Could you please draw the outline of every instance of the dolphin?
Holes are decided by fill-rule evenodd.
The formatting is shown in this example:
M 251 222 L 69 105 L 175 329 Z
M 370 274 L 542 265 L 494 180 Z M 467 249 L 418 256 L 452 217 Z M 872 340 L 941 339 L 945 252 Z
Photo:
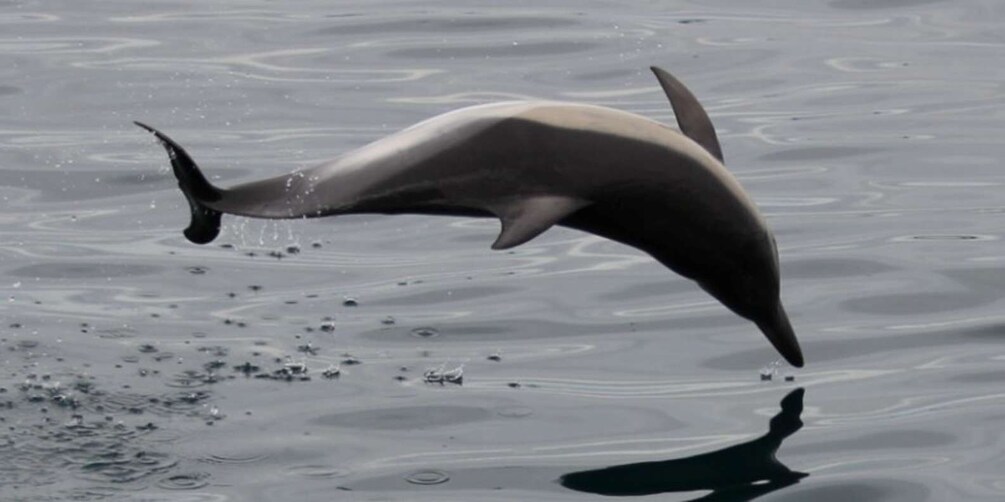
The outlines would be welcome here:
M 780 299 L 779 271 L 775 239 L 752 200 L 726 168 L 713 124 L 695 96 L 675 77 L 654 65 L 651 69 L 669 99 L 681 131 L 632 113 L 595 105 L 550 101 L 515 101 L 472 106 L 439 115 L 314 167 L 224 189 L 211 185 L 185 150 L 165 134 L 140 122 L 135 123 L 153 134 L 167 151 L 180 188 L 190 204 L 191 222 L 184 234 L 192 243 L 209 244 L 219 233 L 222 213 L 260 218 L 310 218 L 352 213 L 413 214 L 498 217 L 502 228 L 491 249 L 504 250 L 525 243 L 556 224 L 582 230 L 640 249 L 671 270 L 694 281 L 733 312 L 755 323 L 777 350 L 792 366 L 803 367 L 803 355 Z

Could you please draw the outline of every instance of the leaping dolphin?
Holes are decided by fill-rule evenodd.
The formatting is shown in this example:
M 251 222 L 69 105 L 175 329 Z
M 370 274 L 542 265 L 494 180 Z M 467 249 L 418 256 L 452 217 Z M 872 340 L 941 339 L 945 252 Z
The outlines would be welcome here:
M 207 244 L 219 234 L 221 213 L 263 218 L 309 218 L 352 213 L 419 214 L 499 217 L 503 226 L 491 249 L 508 249 L 526 242 L 557 224 L 589 232 L 638 248 L 672 270 L 691 279 L 735 313 L 754 322 L 787 361 L 798 368 L 804 365 L 801 350 L 781 302 L 777 252 L 774 238 L 752 201 L 725 166 L 713 125 L 700 103 L 680 81 L 659 67 L 651 67 L 673 107 L 682 133 L 646 117 L 605 107 L 552 101 L 519 101 L 473 106 L 442 114 L 312 168 L 223 189 L 211 185 L 185 150 L 165 134 L 138 121 L 137 125 L 154 134 L 169 154 L 174 173 L 191 208 L 191 223 L 184 233 L 192 243 Z

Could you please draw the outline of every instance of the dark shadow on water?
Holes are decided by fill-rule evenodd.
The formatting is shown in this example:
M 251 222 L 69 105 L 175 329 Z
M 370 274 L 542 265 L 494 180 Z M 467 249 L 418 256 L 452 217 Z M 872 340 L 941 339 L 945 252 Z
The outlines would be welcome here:
M 754 440 L 716 451 L 679 459 L 618 465 L 601 469 L 576 472 L 564 475 L 560 479 L 561 485 L 572 490 L 610 496 L 637 496 L 673 492 L 712 490 L 711 494 L 693 500 L 706 502 L 747 501 L 797 483 L 809 474 L 793 471 L 779 462 L 776 453 L 784 440 L 799 430 L 803 424 L 800 417 L 803 407 L 804 389 L 800 388 L 791 392 L 782 399 L 780 412 L 771 419 L 768 433 Z

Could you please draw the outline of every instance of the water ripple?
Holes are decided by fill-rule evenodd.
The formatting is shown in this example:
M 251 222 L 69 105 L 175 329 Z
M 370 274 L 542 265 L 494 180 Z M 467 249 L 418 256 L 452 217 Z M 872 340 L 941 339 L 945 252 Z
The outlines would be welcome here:
M 89 53 L 100 54 L 158 46 L 159 42 L 145 39 L 135 38 L 87 37 L 42 37 L 38 38 L 24 38 L 18 39 L 0 38 L 0 53 L 7 54 L 47 55 L 54 54 L 85 54 Z
M 287 472 L 296 476 L 312 479 L 325 479 L 345 477 L 351 472 L 348 469 L 326 465 L 299 465 L 287 468 Z
M 16 24 L 20 25 L 26 23 L 43 23 L 60 21 L 62 18 L 56 15 L 52 14 L 36 12 L 0 12 L 0 24 Z
M 205 458 L 200 459 L 200 461 L 213 464 L 239 465 L 262 462 L 270 457 L 270 453 L 266 453 L 262 454 L 234 455 L 212 454 Z
M 443 59 L 468 58 L 483 59 L 487 57 L 492 58 L 536 58 L 585 52 L 594 48 L 597 44 L 584 41 L 553 41 L 519 42 L 515 42 L 486 45 L 473 44 L 462 46 L 443 46 L 415 47 L 416 43 L 408 43 L 409 47 L 387 51 L 385 55 L 392 58 L 405 59 Z
M 405 476 L 405 480 L 410 483 L 420 485 L 433 485 L 445 483 L 450 480 L 450 476 L 444 471 L 428 469 L 416 471 Z
M 534 15 L 524 15 L 518 16 L 481 13 L 439 11 L 431 15 L 418 18 L 408 16 L 401 19 L 379 20 L 365 20 L 350 17 L 349 22 L 343 21 L 335 26 L 320 29 L 313 33 L 320 35 L 334 35 L 338 36 L 357 35 L 384 35 L 390 33 L 430 33 L 438 35 L 447 32 L 454 34 L 475 32 L 480 35 L 495 31 L 510 33 L 546 29 L 559 29 L 578 26 L 580 21 L 573 18 L 555 16 L 545 12 Z
M 837 414 L 822 414 L 813 417 L 815 422 L 825 425 L 844 425 L 862 423 L 873 423 L 881 421 L 885 423 L 899 423 L 924 417 L 928 419 L 935 417 L 958 414 L 961 409 L 969 409 L 980 408 L 992 410 L 999 409 L 1005 400 L 1005 394 L 997 393 L 963 397 L 958 397 L 950 395 L 941 397 L 937 396 L 915 396 L 902 398 L 884 406 L 857 413 Z
M 484 378 L 465 384 L 465 388 L 503 388 L 513 381 L 520 381 L 523 389 L 530 392 L 581 397 L 631 399 L 645 397 L 703 398 L 748 395 L 764 392 L 777 392 L 776 388 L 762 385 L 760 381 L 752 379 L 705 382 L 671 380 L 629 381 L 570 379 L 514 376 L 508 379 Z M 871 380 L 897 373 L 897 370 L 843 370 L 845 371 L 800 372 L 798 382 L 801 387 L 810 387 L 818 385 Z
M 194 490 L 203 488 L 209 485 L 210 473 L 196 472 L 194 473 L 187 473 L 177 474 L 158 480 L 156 484 L 157 487 L 170 490 Z
M 455 105 L 462 106 L 466 105 L 486 103 L 499 101 L 522 100 L 531 100 L 536 99 L 532 96 L 511 93 L 495 92 L 465 92 L 439 96 L 395 97 L 389 98 L 385 101 L 392 103 Z
M 441 72 L 441 70 L 428 68 L 366 69 L 340 68 L 331 70 L 330 65 L 314 64 L 296 66 L 271 62 L 270 60 L 323 55 L 331 51 L 321 48 L 302 48 L 213 57 L 194 58 L 160 57 L 105 59 L 98 61 L 84 61 L 75 63 L 76 67 L 92 69 L 125 69 L 139 71 L 177 72 L 182 70 L 212 73 L 227 72 L 246 78 L 265 81 L 306 83 L 313 82 L 333 84 L 342 83 L 387 83 L 416 81 Z
M 870 0 L 829 0 L 828 5 L 833 8 L 855 10 L 870 10 L 891 9 L 911 7 L 941 2 L 946 0 L 878 0 L 874 1 Z
M 220 10 L 168 12 L 122 16 L 114 16 L 107 19 L 112 22 L 123 23 L 168 23 L 205 21 L 209 22 L 232 21 L 288 22 L 298 24 L 307 23 L 318 20 L 313 14 L 300 14 L 291 12 L 273 11 L 266 11 L 234 8 L 224 11 Z
M 827 60 L 826 64 L 840 71 L 855 73 L 858 72 L 883 71 L 888 71 L 898 69 L 905 67 L 908 63 L 903 61 L 889 60 L 885 60 L 877 58 L 855 57 L 840 57 Z

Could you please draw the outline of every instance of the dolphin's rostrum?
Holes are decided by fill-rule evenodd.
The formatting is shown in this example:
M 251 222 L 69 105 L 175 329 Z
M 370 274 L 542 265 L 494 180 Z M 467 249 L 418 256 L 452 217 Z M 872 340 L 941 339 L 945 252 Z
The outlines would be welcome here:
M 406 213 L 499 217 L 503 227 L 492 249 L 505 249 L 520 245 L 557 224 L 590 232 L 641 249 L 675 272 L 693 280 L 738 315 L 755 322 L 779 352 L 794 366 L 803 366 L 803 356 L 781 303 L 776 245 L 773 236 L 747 194 L 723 165 L 721 150 L 709 117 L 689 90 L 665 70 L 652 68 L 669 99 L 683 133 L 645 117 L 605 107 L 551 101 L 522 101 L 473 106 L 440 115 L 310 169 L 222 189 L 211 185 L 185 150 L 166 135 L 140 122 L 136 124 L 153 133 L 167 150 L 180 187 L 189 202 L 193 219 L 184 234 L 194 243 L 207 244 L 218 235 L 222 213 L 264 218 L 303 218 L 355 213 Z

